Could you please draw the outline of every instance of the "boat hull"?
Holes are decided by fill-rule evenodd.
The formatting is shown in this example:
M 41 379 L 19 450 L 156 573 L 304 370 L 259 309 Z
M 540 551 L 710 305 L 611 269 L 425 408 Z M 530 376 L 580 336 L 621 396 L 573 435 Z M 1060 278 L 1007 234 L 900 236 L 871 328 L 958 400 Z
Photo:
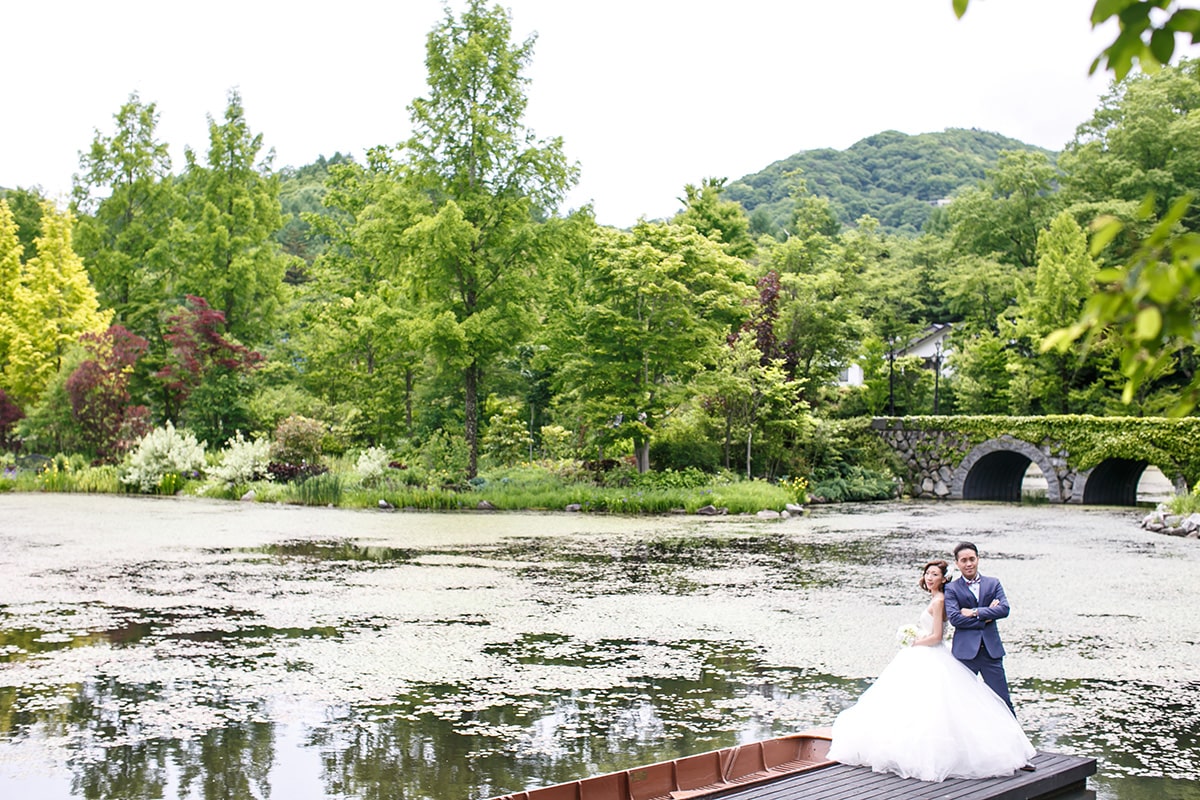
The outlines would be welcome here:
M 827 756 L 831 740 L 826 730 L 803 733 L 745 744 L 560 784 L 499 796 L 492 800 L 697 800 L 728 789 L 746 786 L 832 765 Z

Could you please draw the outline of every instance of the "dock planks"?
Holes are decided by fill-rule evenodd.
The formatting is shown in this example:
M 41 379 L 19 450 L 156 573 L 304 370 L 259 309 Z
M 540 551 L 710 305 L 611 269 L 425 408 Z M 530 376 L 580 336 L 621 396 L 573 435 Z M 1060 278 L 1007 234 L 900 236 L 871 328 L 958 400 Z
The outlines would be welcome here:
M 868 768 L 836 764 L 751 787 L 729 790 L 710 796 L 722 800 L 1034 800 L 1072 789 L 1084 789 L 1087 777 L 1096 773 L 1095 759 L 1039 751 L 1033 760 L 1037 770 L 1033 772 L 1016 771 L 1012 776 L 974 780 L 952 779 L 939 783 L 925 782 L 872 771 Z

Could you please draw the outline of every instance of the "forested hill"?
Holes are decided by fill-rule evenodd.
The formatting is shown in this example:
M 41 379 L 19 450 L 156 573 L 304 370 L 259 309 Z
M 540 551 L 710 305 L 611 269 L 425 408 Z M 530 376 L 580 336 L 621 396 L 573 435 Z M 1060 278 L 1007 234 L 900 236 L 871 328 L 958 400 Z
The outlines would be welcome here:
M 950 197 L 956 190 L 984 178 L 985 170 L 995 165 L 1002 150 L 1031 150 L 1050 152 L 999 134 L 977 130 L 949 129 L 943 132 L 912 135 L 890 130 L 862 139 L 846 150 L 822 149 L 802 151 L 772 164 L 761 171 L 726 184 L 724 197 L 740 202 L 752 218 L 755 230 L 772 231 L 789 223 L 792 208 L 791 181 L 785 176 L 797 170 L 812 194 L 828 198 L 843 224 L 850 225 L 865 213 L 877 218 L 886 229 L 897 232 L 919 232 L 939 199 Z

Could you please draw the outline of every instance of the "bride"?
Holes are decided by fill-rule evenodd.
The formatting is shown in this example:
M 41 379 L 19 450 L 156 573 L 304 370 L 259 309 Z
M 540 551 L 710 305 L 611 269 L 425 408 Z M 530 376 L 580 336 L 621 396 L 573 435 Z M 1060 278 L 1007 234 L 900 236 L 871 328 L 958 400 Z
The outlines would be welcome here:
M 1036 752 L 1004 702 L 951 654 L 943 639 L 946 628 L 943 587 L 947 580 L 948 564 L 943 559 L 927 562 L 919 585 L 933 596 L 922 614 L 912 646 L 903 648 L 855 704 L 839 714 L 832 728 L 831 760 L 927 781 L 941 781 L 948 778 L 981 778 L 1008 775 L 1027 764 Z

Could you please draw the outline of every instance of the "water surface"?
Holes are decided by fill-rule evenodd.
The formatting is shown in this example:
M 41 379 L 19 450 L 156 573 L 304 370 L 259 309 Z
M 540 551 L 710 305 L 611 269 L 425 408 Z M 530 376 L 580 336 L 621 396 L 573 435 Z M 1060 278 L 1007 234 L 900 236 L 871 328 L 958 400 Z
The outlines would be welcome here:
M 967 537 L 981 548 L 982 571 L 1002 578 L 1014 610 L 1004 629 L 1008 669 L 1021 723 L 1039 748 L 1097 757 L 1101 772 L 1089 785 L 1105 799 L 1200 798 L 1200 617 L 1193 609 L 1200 543 L 1142 532 L 1136 510 L 1032 505 L 902 503 L 818 508 L 806 517 L 768 523 L 749 518 L 630 518 L 557 514 L 438 514 L 312 509 L 196 500 L 48 495 L 0 495 L 0 784 L 0 796 L 115 798 L 479 798 L 830 723 L 890 660 L 897 625 L 915 620 L 925 600 L 915 584 L 922 564 Z

